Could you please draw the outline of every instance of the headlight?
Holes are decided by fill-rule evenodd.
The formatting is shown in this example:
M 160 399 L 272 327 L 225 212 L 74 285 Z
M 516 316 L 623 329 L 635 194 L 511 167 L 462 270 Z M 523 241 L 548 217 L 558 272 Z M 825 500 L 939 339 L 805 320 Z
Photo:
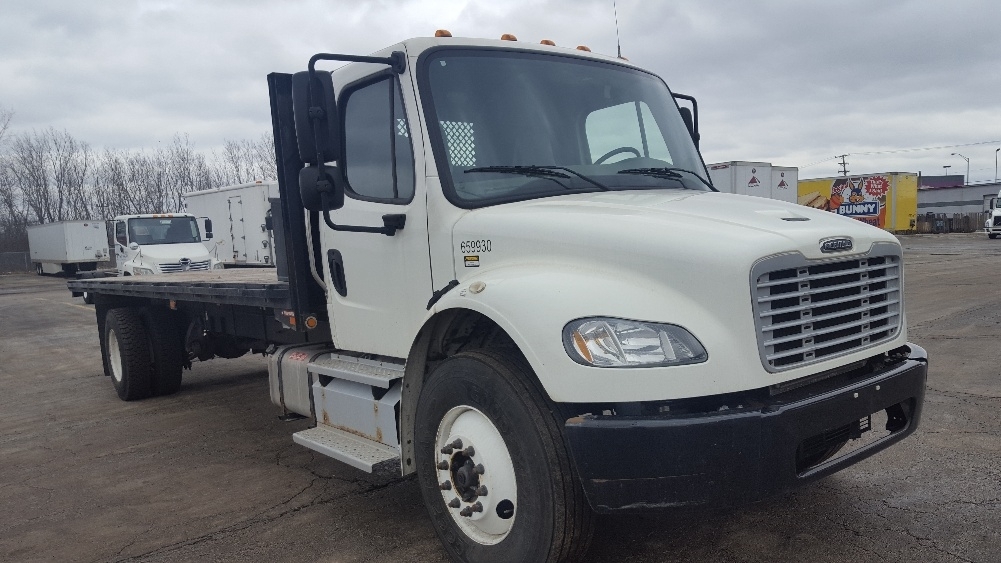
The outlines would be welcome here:
M 217 269 L 219 270 L 224 269 L 224 263 L 222 262 L 215 262 L 217 263 L 213 264 L 212 269 Z
M 138 267 L 133 267 L 133 275 L 153 275 L 154 273 L 153 269 Z
M 563 341 L 566 352 L 576 362 L 585 365 L 599 367 L 645 367 L 683 365 L 704 362 L 708 357 L 707 352 L 695 336 L 680 326 L 601 317 L 580 319 L 568 323 L 563 330 Z

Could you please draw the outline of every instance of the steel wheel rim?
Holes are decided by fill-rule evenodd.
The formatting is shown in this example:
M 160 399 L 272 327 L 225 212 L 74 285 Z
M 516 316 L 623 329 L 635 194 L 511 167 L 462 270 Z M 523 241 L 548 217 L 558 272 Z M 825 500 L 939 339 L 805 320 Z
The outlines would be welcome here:
M 513 527 L 517 514 L 517 486 L 512 459 L 503 437 L 487 416 L 473 407 L 463 405 L 451 408 L 442 419 L 436 437 L 434 457 L 437 480 L 442 489 L 441 493 L 446 509 L 466 536 L 483 545 L 497 544 L 507 537 Z M 469 496 L 470 486 L 462 486 L 460 481 L 471 472 L 456 469 L 467 461 L 483 471 L 475 474 L 476 486 L 472 488 L 487 494 Z M 451 448 L 457 440 L 461 441 L 462 449 Z M 470 446 L 474 451 L 466 455 Z M 462 491 L 467 491 L 464 499 Z
M 115 332 L 112 328 L 108 333 L 107 344 L 108 351 L 112 374 L 113 379 L 120 384 L 122 379 L 122 362 L 120 352 L 120 347 Z

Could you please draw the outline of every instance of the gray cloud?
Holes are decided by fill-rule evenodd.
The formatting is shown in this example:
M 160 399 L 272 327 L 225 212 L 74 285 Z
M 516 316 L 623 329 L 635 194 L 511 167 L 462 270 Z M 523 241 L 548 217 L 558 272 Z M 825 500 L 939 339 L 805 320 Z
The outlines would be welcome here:
M 367 53 L 410 36 L 429 35 L 442 26 L 457 35 L 495 38 L 507 31 L 531 43 L 547 37 L 562 45 L 588 44 L 595 52 L 615 53 L 615 33 L 611 1 L 377 2 L 200 2 L 176 0 L 86 3 L 7 0 L 0 24 L 0 105 L 15 109 L 14 131 L 61 127 L 96 146 L 135 148 L 168 141 L 175 132 L 188 132 L 203 150 L 219 146 L 223 139 L 256 138 L 270 126 L 265 77 L 268 72 L 301 70 L 310 55 L 319 51 Z M 673 89 L 699 97 L 705 160 L 763 160 L 801 166 L 840 154 L 971 143 L 1001 138 L 1001 74 L 997 70 L 1001 36 L 996 30 L 997 6 L 988 0 L 936 3 L 907 1 L 818 3 L 787 1 L 700 1 L 647 2 L 623 0 L 618 5 L 623 55 L 661 75 Z M 965 162 L 949 153 L 960 152 L 971 158 L 972 180 L 993 179 L 994 144 L 954 149 L 848 157 L 852 172 L 905 170 L 936 174 L 948 163 L 954 172 L 965 172 Z M 802 170 L 802 177 L 833 175 L 838 168 L 830 161 Z

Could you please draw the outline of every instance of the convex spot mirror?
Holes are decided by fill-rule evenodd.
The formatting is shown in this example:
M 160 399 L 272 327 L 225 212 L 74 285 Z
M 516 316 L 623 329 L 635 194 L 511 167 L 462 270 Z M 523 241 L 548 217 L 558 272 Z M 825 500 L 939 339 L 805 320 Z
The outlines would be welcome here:
M 131 242 L 129 245 L 129 249 L 134 251 L 139 249 L 139 247 L 138 243 L 135 242 Z
M 311 211 L 329 211 L 339 209 L 344 206 L 344 188 L 343 183 L 337 180 L 339 170 L 335 167 L 325 166 L 321 177 L 318 167 L 308 166 L 300 170 L 299 177 L 299 188 L 303 207 Z
M 293 74 L 292 89 L 293 112 L 298 151 L 301 161 L 315 166 L 319 161 L 324 163 L 336 161 L 340 152 L 340 138 L 338 114 L 331 74 L 325 71 L 314 71 L 311 82 L 308 70 Z

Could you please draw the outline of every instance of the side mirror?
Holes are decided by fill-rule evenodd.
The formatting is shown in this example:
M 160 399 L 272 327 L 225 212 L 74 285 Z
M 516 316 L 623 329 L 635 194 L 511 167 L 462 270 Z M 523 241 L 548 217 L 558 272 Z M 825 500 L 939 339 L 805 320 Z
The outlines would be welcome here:
M 134 242 L 131 242 L 128 246 L 130 250 L 132 250 L 134 251 L 139 249 L 139 247 L 138 243 Z
M 343 183 L 337 180 L 339 172 L 339 168 L 326 166 L 321 177 L 318 167 L 308 166 L 300 170 L 299 177 L 299 188 L 303 207 L 311 211 L 329 211 L 339 209 L 344 206 L 344 188 Z
M 308 70 L 293 74 L 292 89 L 293 112 L 297 143 L 300 160 L 308 164 L 317 165 L 319 156 L 320 162 L 336 161 L 340 151 L 340 138 L 338 114 L 331 74 L 324 71 L 315 71 L 311 82 Z
M 698 107 L 697 100 L 692 96 L 672 92 L 672 96 L 677 100 L 685 100 L 691 104 L 692 108 L 690 111 L 687 107 L 678 106 L 682 118 L 691 135 L 696 148 L 699 148 L 700 136 L 698 122 Z
M 696 132 L 692 112 L 686 107 L 680 107 L 679 109 L 683 120 L 697 148 L 699 144 L 699 134 Z
M 211 219 L 207 218 L 205 220 L 205 237 L 207 241 L 213 239 L 213 230 L 212 223 Z

